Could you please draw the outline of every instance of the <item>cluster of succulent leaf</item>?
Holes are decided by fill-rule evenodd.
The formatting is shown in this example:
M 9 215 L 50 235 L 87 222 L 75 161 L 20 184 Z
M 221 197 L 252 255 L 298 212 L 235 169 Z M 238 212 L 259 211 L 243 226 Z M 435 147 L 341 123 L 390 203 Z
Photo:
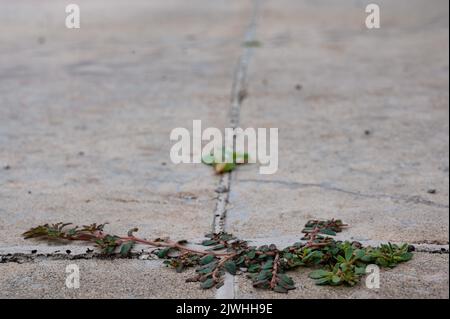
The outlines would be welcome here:
M 330 237 L 341 231 L 347 226 L 340 220 L 333 219 L 324 221 L 314 220 L 308 221 L 303 230 L 303 240 L 283 249 L 278 249 L 276 245 L 250 246 L 248 241 L 241 240 L 228 233 L 207 234 L 201 244 L 204 248 L 200 250 L 193 248 L 184 240 L 173 242 L 166 239 L 158 239 L 151 241 L 137 238 L 133 234 L 137 229 L 130 230 L 126 238 L 102 233 L 105 224 L 68 228 L 69 224 L 42 225 L 23 233 L 25 238 L 36 238 L 91 241 L 106 254 L 119 253 L 123 256 L 128 256 L 133 246 L 137 242 L 153 246 L 155 255 L 164 260 L 165 265 L 175 268 L 177 273 L 194 266 L 196 275 L 186 281 L 200 283 L 200 287 L 204 289 L 223 286 L 226 271 L 233 275 L 245 273 L 255 288 L 268 289 L 284 294 L 295 287 L 295 282 L 286 272 L 299 267 L 311 267 L 316 269 L 308 275 L 319 285 L 356 285 L 365 273 L 366 264 L 376 264 L 383 267 L 393 267 L 412 258 L 411 247 L 407 245 L 383 244 L 378 247 L 363 247 L 359 242 L 337 241 Z
M 339 285 L 344 284 L 352 286 L 359 282 L 360 277 L 364 275 L 367 264 L 376 264 L 383 267 L 394 267 L 399 263 L 407 261 L 413 257 L 410 251 L 410 247 L 406 244 L 400 246 L 392 244 L 383 245 L 375 248 L 370 247 L 364 248 L 357 243 L 343 242 L 336 242 L 332 245 L 328 246 L 320 251 L 319 258 L 323 258 L 322 253 L 332 257 L 332 262 L 326 263 L 322 260 L 318 260 L 318 264 L 326 266 L 324 268 L 313 271 L 309 277 L 316 280 L 316 284 L 322 285 L 326 284 L 333 285 Z
M 244 164 L 248 162 L 249 156 L 247 153 L 241 153 L 223 149 L 221 152 L 212 153 L 202 157 L 202 163 L 213 166 L 214 170 L 217 174 L 222 174 L 233 170 L 240 164 Z

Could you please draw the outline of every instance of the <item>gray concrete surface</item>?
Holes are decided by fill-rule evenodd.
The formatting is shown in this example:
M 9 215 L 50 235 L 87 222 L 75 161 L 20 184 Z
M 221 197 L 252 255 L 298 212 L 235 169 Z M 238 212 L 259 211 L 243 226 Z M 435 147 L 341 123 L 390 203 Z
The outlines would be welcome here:
M 366 2 L 298 1 L 266 2 L 261 14 L 257 37 L 264 45 L 255 55 L 249 71 L 249 95 L 241 112 L 241 127 L 279 127 L 279 172 L 265 176 L 256 173 L 257 167 L 243 167 L 237 174 L 233 184 L 227 221 L 229 231 L 252 237 L 262 234 L 272 236 L 298 235 L 299 227 L 311 218 L 341 218 L 351 225 L 346 234 L 362 240 L 384 240 L 416 242 L 429 241 L 448 245 L 449 195 L 448 161 L 449 157 L 448 115 L 448 2 L 434 0 L 432 5 L 424 1 L 380 1 L 383 22 L 379 30 L 367 30 L 362 19 Z M 429 189 L 435 189 L 437 194 L 428 194 Z M 297 84 L 302 86 L 300 92 L 294 88 Z
M 175 238 L 198 239 L 213 226 L 256 241 L 297 241 L 303 224 L 310 218 L 341 218 L 351 225 L 340 239 L 406 242 L 427 246 L 431 250 L 448 247 L 449 215 L 448 1 L 380 1 L 382 21 L 380 30 L 367 30 L 364 26 L 366 1 L 206 1 L 134 1 L 132 5 L 124 1 L 78 1 L 82 11 L 82 29 L 68 31 L 64 26 L 64 6 L 55 0 L 41 1 L 38 12 L 31 1 L 16 2 L 0 0 L 0 219 L 0 254 L 54 251 L 69 248 L 21 240 L 20 234 L 32 225 L 57 221 L 71 221 L 75 223 L 110 222 L 108 229 L 119 234 L 137 225 L 146 237 L 169 236 Z M 183 281 L 189 273 L 179 275 L 151 260 L 79 260 L 83 288 L 75 292 L 64 289 L 66 260 L 43 259 L 0 264 L 0 297 L 177 298 L 273 298 L 281 295 L 253 290 L 243 278 L 229 278 L 222 290 L 205 292 Z M 270 176 L 258 175 L 258 165 L 241 166 L 231 177 L 223 211 L 224 222 L 219 225 L 213 214 L 217 213 L 219 178 L 205 165 L 175 165 L 170 162 L 169 132 L 176 127 L 190 127 L 193 119 L 201 119 L 204 126 L 227 127 L 234 109 L 242 127 L 279 127 L 279 172 Z M 299 288 L 287 295 L 291 298 L 448 298 L 448 254 L 418 253 L 410 263 L 382 273 L 381 290 L 317 287 L 306 277 L 309 269 L 293 274 Z M 247 97 L 237 109 L 230 101 L 230 91 L 236 86 L 247 89 Z M 241 44 L 248 35 L 262 44 L 257 48 L 245 48 Z M 248 33 L 256 4 L 255 31 Z M 81 253 L 85 246 L 68 247 Z
M 186 279 L 194 275 L 192 270 L 178 274 L 164 266 L 161 261 L 145 260 L 134 262 L 127 260 L 81 260 L 76 262 L 80 270 L 80 289 L 70 289 L 66 287 L 66 267 L 74 262 L 68 261 L 45 261 L 34 263 L 15 264 L 15 263 L 0 264 L 1 275 L 0 280 L 0 287 L 8 287 L 0 292 L 0 298 L 98 298 L 173 298 L 182 299 L 187 297 L 194 298 L 214 298 L 215 290 L 201 290 L 198 283 L 185 283 Z

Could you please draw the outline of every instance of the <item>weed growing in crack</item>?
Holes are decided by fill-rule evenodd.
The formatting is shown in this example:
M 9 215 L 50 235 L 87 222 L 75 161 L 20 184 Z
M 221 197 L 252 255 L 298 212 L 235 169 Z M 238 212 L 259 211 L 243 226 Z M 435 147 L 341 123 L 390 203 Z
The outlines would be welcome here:
M 118 254 L 127 258 L 136 243 L 147 245 L 154 248 L 154 252 L 159 258 L 164 259 L 164 264 L 180 272 L 190 267 L 196 267 L 196 274 L 187 282 L 199 282 L 201 288 L 206 289 L 223 286 L 225 272 L 232 274 L 246 273 L 255 288 L 268 289 L 284 294 L 295 288 L 295 283 L 285 272 L 301 267 L 311 267 L 318 268 L 308 275 L 319 285 L 344 285 L 353 286 L 358 283 L 365 272 L 366 264 L 376 264 L 382 267 L 393 267 L 412 258 L 411 246 L 406 245 L 383 244 L 378 247 L 363 247 L 359 242 L 337 241 L 330 237 L 343 230 L 347 225 L 340 220 L 310 220 L 302 231 L 304 235 L 303 241 L 279 250 L 276 245 L 250 246 L 248 242 L 237 238 L 228 233 L 207 234 L 205 240 L 201 242 L 202 249 L 193 248 L 186 240 L 172 241 L 168 238 L 149 240 L 136 237 L 137 228 L 132 229 L 123 237 L 108 234 L 104 232 L 104 224 L 74 227 L 69 223 L 46 224 L 32 228 L 23 234 L 25 239 L 32 238 L 47 240 L 84 241 L 94 243 L 105 255 Z

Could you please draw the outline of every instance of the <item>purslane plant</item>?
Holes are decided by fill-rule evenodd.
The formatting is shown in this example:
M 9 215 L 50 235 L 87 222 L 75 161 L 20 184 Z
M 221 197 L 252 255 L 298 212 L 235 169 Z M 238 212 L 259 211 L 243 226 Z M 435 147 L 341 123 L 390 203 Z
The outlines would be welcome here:
M 238 239 L 229 233 L 207 234 L 201 244 L 204 248 L 200 249 L 189 246 L 187 240 L 173 241 L 166 238 L 150 240 L 136 237 L 137 228 L 129 230 L 126 236 L 122 237 L 104 233 L 105 224 L 74 227 L 68 223 L 46 224 L 32 228 L 23 234 L 25 239 L 34 238 L 49 240 L 84 241 L 93 243 L 105 254 L 119 254 L 124 257 L 129 256 L 134 245 L 138 243 L 154 247 L 154 252 L 168 266 L 173 267 L 178 273 L 189 267 L 196 267 L 195 276 L 186 281 L 191 282 L 200 282 L 200 287 L 204 289 L 223 286 L 225 272 L 235 275 L 239 273 L 247 273 L 255 288 L 268 289 L 281 293 L 286 293 L 295 287 L 295 282 L 285 273 L 299 267 L 313 267 L 318 268 L 308 275 L 319 285 L 355 285 L 365 273 L 365 267 L 369 264 L 376 264 L 383 267 L 393 267 L 412 258 L 412 246 L 407 245 L 383 244 L 378 247 L 363 247 L 359 242 L 337 241 L 331 237 L 348 226 L 340 220 L 310 220 L 302 231 L 304 240 L 280 250 L 274 245 L 252 246 L 246 241 Z

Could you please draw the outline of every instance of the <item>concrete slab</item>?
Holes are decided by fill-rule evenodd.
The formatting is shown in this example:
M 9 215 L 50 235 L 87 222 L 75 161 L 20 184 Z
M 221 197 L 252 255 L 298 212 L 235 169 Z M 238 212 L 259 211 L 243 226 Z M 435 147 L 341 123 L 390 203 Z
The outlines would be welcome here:
M 78 224 L 111 222 L 110 230 L 117 234 L 137 225 L 145 237 L 180 235 L 187 238 L 197 238 L 210 231 L 215 200 L 214 189 L 218 180 L 209 167 L 202 165 L 173 165 L 168 155 L 173 144 L 169 139 L 170 130 L 177 127 L 191 128 L 193 119 L 201 119 L 205 126 L 224 127 L 227 120 L 229 97 L 235 64 L 241 49 L 240 44 L 251 10 L 251 1 L 197 1 L 189 4 L 184 1 L 136 1 L 131 5 L 125 1 L 77 1 L 81 9 L 81 30 L 69 30 L 64 27 L 65 5 L 54 0 L 41 2 L 38 13 L 34 1 L 15 3 L 3 0 L 0 18 L 3 31 L 0 35 L 0 181 L 0 246 L 31 245 L 20 238 L 20 234 L 30 226 L 47 222 L 70 221 Z
M 198 283 L 185 283 L 186 279 L 193 276 L 193 271 L 191 270 L 178 274 L 172 269 L 164 267 L 160 261 L 146 260 L 79 260 L 75 261 L 48 261 L 20 264 L 12 263 L 0 264 L 0 270 L 2 274 L 0 278 L 0 298 L 142 298 L 213 298 L 216 289 L 208 290 L 199 289 Z M 76 289 L 66 287 L 66 267 L 73 264 L 79 266 L 80 282 L 80 287 Z
M 282 1 L 264 3 L 256 35 L 262 46 L 256 49 L 250 66 L 248 94 L 241 111 L 241 127 L 279 127 L 279 169 L 276 174 L 264 176 L 257 173 L 257 165 L 242 167 L 235 173 L 232 183 L 226 229 L 240 236 L 257 237 L 298 236 L 305 222 L 311 218 L 341 218 L 352 226 L 345 235 L 360 240 L 423 242 L 448 244 L 449 225 L 449 187 L 448 162 L 449 154 L 448 1 L 436 1 L 431 5 L 426 1 L 379 1 L 381 12 L 381 29 L 369 30 L 364 26 L 366 1 L 338 3 L 334 1 Z

